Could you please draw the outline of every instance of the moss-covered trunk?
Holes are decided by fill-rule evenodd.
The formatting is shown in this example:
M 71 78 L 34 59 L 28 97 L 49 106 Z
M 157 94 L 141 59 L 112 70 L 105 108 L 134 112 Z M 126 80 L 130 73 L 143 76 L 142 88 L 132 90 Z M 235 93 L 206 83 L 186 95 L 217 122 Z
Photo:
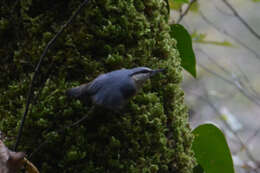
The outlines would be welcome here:
M 24 150 L 30 155 L 46 138 L 48 142 L 32 155 L 31 160 L 38 166 L 42 173 L 53 172 L 85 172 L 89 173 L 118 172 L 156 172 L 187 173 L 191 172 L 194 162 L 191 147 L 192 137 L 187 121 L 187 109 L 183 102 L 183 93 L 179 85 L 182 79 L 180 60 L 176 47 L 176 42 L 169 35 L 169 27 L 166 20 L 167 16 L 166 4 L 164 0 L 91 0 L 73 22 L 58 39 L 43 61 L 36 83 L 33 101 L 25 126 L 21 144 L 18 150 Z M 6 136 L 6 144 L 12 146 L 15 140 L 22 115 L 25 108 L 26 96 L 34 69 L 34 67 L 47 43 L 82 1 L 76 0 L 22 0 L 14 2 L 7 0 L 1 0 L 0 5 L 0 71 L 0 95 L 0 129 Z M 79 101 L 68 99 L 65 94 L 66 89 L 91 80 L 102 73 L 122 68 L 131 68 L 138 66 L 146 66 L 152 68 L 167 68 L 167 73 L 156 76 L 152 81 L 147 82 L 141 92 L 131 100 L 123 110 L 115 113 L 107 110 L 97 109 L 92 110 L 88 107 L 84 107 Z M 78 127 L 66 130 L 63 134 L 54 131 L 74 122 L 88 113 L 88 118 Z

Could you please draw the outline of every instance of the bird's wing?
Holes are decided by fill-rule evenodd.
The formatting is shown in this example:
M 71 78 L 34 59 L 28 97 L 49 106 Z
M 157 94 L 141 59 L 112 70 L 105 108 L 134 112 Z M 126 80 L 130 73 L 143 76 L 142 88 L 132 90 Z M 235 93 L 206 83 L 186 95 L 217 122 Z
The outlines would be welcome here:
M 129 98 L 135 95 L 136 91 L 136 90 L 133 84 L 128 84 L 126 80 L 126 82 L 122 81 L 124 82 L 113 81 L 115 82 L 109 87 L 103 87 L 94 95 L 93 96 L 93 100 L 95 104 L 100 105 L 101 105 L 110 109 L 119 109 L 123 107 L 123 106 Z
M 109 109 L 120 109 L 123 105 L 125 101 L 125 99 L 123 97 L 122 93 L 117 90 L 111 90 L 111 88 L 102 88 L 102 89 L 92 97 L 93 101 L 96 105 L 99 105 L 105 107 Z
M 134 84 L 130 83 L 127 85 L 121 85 L 120 87 L 120 91 L 121 95 L 125 98 L 123 99 L 128 99 L 133 96 L 134 96 L 136 92 L 136 87 L 135 89 Z
M 104 81 L 99 79 L 98 77 L 97 79 L 90 83 L 88 87 L 88 90 L 87 91 L 89 95 L 95 95 L 100 89 L 104 87 Z

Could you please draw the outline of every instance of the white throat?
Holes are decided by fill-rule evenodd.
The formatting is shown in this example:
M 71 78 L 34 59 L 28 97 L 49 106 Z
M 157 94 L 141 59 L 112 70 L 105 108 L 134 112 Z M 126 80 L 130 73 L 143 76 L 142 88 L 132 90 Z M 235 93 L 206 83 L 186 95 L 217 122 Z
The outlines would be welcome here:
M 142 73 L 134 75 L 133 74 L 132 78 L 134 81 L 136 85 L 137 89 L 141 89 L 139 88 L 143 86 L 142 85 L 150 78 L 150 73 Z

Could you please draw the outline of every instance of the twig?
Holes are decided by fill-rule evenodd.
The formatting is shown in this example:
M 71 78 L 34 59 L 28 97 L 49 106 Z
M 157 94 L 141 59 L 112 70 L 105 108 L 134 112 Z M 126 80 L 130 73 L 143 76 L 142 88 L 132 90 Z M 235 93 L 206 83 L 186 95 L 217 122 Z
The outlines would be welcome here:
M 43 60 L 43 59 L 47 53 L 48 50 L 56 40 L 58 37 L 64 30 L 73 20 L 79 13 L 80 11 L 85 5 L 88 1 L 89 0 L 84 0 L 79 6 L 75 13 L 71 16 L 68 20 L 61 28 L 55 36 L 50 40 L 45 48 L 35 69 L 34 74 L 32 79 L 27 97 L 26 106 L 25 111 L 22 118 L 19 130 L 16 142 L 14 149 L 14 151 L 16 151 L 18 146 L 21 139 L 23 129 L 25 120 L 26 120 L 26 116 L 27 116 L 31 100 L 33 93 L 33 88 L 34 82 L 39 71 L 40 66 Z
M 199 13 L 202 19 L 208 24 L 214 28 L 219 32 L 222 33 L 227 36 L 231 38 L 232 39 L 241 46 L 243 47 L 255 55 L 257 59 L 260 59 L 260 54 L 248 46 L 237 38 L 230 34 L 230 33 L 223 29 L 218 27 L 215 23 L 211 22 L 203 13 L 202 11 L 199 11 Z
M 258 128 L 254 133 L 254 134 L 247 139 L 246 144 L 248 144 L 257 136 L 260 131 L 260 128 Z
M 245 87 L 243 88 L 247 87 L 249 92 L 250 90 L 251 92 L 254 96 L 256 99 L 260 100 L 259 92 L 256 91 L 254 87 L 250 84 L 250 81 L 246 74 L 245 74 L 241 68 L 237 65 L 236 64 L 236 68 L 238 68 L 240 72 L 241 77 L 243 78 L 245 82 L 242 82 L 240 77 L 240 79 L 238 79 L 239 84 L 243 87 Z
M 236 87 L 244 96 L 248 97 L 248 99 L 254 102 L 258 105 L 258 102 L 260 105 L 260 100 L 258 96 L 258 94 L 250 83 L 248 78 L 247 77 L 239 67 L 237 65 L 237 69 L 238 67 L 240 72 L 241 73 L 246 81 L 247 82 L 242 82 L 238 77 L 234 76 L 232 80 L 227 79 L 219 75 L 218 77 L 232 85 Z M 199 48 L 196 48 L 196 50 L 201 52 L 202 53 L 215 65 L 228 75 L 232 75 L 230 72 L 221 65 L 213 58 L 209 55 L 203 50 Z M 207 70 L 209 73 L 209 69 L 205 69 L 206 67 L 202 65 L 201 65 L 204 70 Z M 211 72 L 210 73 L 216 76 L 215 73 Z M 240 91 L 243 90 L 244 92 Z
M 249 150 L 246 145 L 242 140 L 236 131 L 233 130 L 225 120 L 221 118 L 221 114 L 218 109 L 212 101 L 209 96 L 206 89 L 203 87 L 201 88 L 204 88 L 205 94 L 206 96 L 203 97 L 203 96 L 197 94 L 192 92 L 192 94 L 193 94 L 199 97 L 200 99 L 201 100 L 208 104 L 214 111 L 219 117 L 220 115 L 220 119 L 229 130 L 237 139 L 240 144 L 245 150 L 245 151 L 251 161 L 252 160 L 255 164 L 255 166 L 256 164 L 258 169 L 259 167 L 259 161 L 255 159 L 251 152 Z
M 226 0 L 222 0 L 225 4 L 233 13 L 235 17 L 237 17 L 240 22 L 243 23 L 243 24 L 251 33 L 253 35 L 258 39 L 260 40 L 260 36 L 247 22 L 242 18 L 231 4 Z
M 225 11 L 221 8 L 217 6 L 215 6 L 215 7 L 218 12 L 227 16 L 232 16 L 233 18 L 233 14 L 229 13 Z
M 228 83 L 232 85 L 240 91 L 240 93 L 241 93 L 251 101 L 257 105 L 258 106 L 260 106 L 260 101 L 254 97 L 250 95 L 247 91 L 245 91 L 237 81 L 232 81 L 214 72 L 205 66 L 199 63 L 198 64 L 199 66 L 209 73 L 219 78 Z
M 250 95 L 249 91 L 246 91 L 245 88 L 241 88 L 244 86 L 245 87 L 244 83 L 241 82 L 240 79 L 234 78 L 234 81 L 232 81 L 223 77 L 220 75 L 212 71 L 206 67 L 202 65 L 198 65 L 201 67 L 205 70 L 213 75 L 218 77 L 225 81 L 234 86 L 245 96 L 250 100 L 256 104 L 259 104 L 256 97 L 255 99 L 254 96 Z M 258 169 L 260 166 L 260 161 L 257 161 L 253 156 L 249 150 L 250 149 L 246 148 L 247 144 L 260 132 L 260 129 L 256 130 L 254 134 L 245 141 L 247 142 L 243 142 L 240 138 L 236 131 L 233 131 L 230 127 L 229 129 L 236 137 L 239 141 L 241 145 L 241 149 L 239 150 L 243 149 L 245 150 L 249 158 L 255 163 L 256 163 Z M 231 73 L 218 63 L 205 52 L 202 50 L 198 48 L 198 51 L 200 51 L 207 56 L 210 61 L 212 62 L 226 73 L 228 74 Z M 213 102 L 210 102 L 209 99 L 203 99 L 216 111 L 214 112 L 218 112 L 219 115 L 220 113 L 216 107 L 214 106 Z M 225 121 L 221 119 L 225 124 L 227 126 L 229 126 Z M 207 93 L 207 98 L 209 98 L 209 96 Z M 248 84 L 250 88 L 251 85 Z M 241 69 L 241 73 L 243 73 Z M 245 77 L 247 78 L 246 75 Z M 205 88 L 204 90 L 206 91 Z M 245 75 L 244 73 L 243 75 Z M 199 97 L 201 97 L 200 95 Z
M 229 71 L 221 65 L 213 58 L 210 57 L 210 55 L 200 48 L 196 48 L 195 50 L 200 52 L 206 56 L 207 58 L 208 59 L 215 65 L 219 68 L 224 72 L 227 74 L 229 74 Z
M 226 121 L 227 120 L 225 120 L 220 117 L 221 122 L 222 121 L 229 130 L 230 131 L 232 132 L 235 137 L 236 137 L 240 144 L 245 150 L 245 151 L 248 156 L 257 166 L 259 165 L 259 161 L 254 158 L 254 157 L 245 144 L 240 137 L 236 131 L 232 130 L 232 129 Z M 219 116 L 221 116 L 221 114 L 218 110 L 218 109 L 213 103 L 208 96 L 207 94 L 207 99 L 208 97 L 207 101 L 209 102 L 207 102 Z
M 180 16 L 176 23 L 177 23 L 177 24 L 181 22 L 181 20 L 185 17 L 183 16 L 187 15 L 188 12 L 193 4 L 194 3 L 198 0 L 191 0 L 191 1 L 188 5 L 184 12 L 180 14 Z

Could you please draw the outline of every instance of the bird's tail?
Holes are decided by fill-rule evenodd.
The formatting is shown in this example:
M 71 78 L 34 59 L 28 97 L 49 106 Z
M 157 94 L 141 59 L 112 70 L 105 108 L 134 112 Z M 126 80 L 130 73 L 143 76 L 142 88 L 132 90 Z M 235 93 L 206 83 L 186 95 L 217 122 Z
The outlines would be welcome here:
M 78 99 L 87 94 L 88 86 L 88 84 L 83 84 L 81 85 L 67 90 L 67 92 L 66 92 L 69 97 L 77 98 Z

